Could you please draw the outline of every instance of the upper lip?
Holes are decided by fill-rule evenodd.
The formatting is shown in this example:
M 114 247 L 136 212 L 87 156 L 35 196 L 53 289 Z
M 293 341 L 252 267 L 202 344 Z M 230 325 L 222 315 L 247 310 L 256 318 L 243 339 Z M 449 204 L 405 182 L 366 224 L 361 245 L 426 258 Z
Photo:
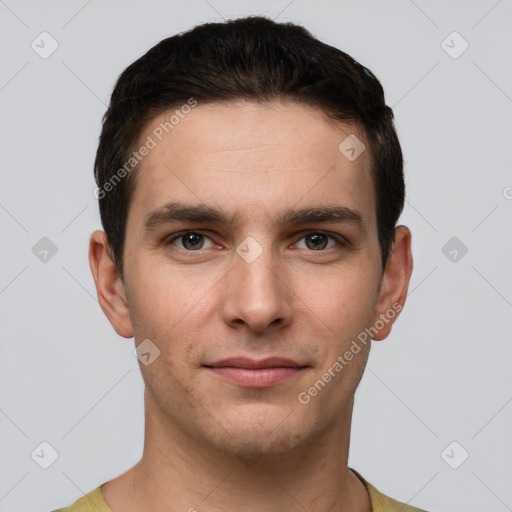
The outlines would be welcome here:
M 217 361 L 204 365 L 208 367 L 227 367 L 250 368 L 258 369 L 262 368 L 283 367 L 294 367 L 301 368 L 305 366 L 293 360 L 279 357 L 271 357 L 258 360 L 245 357 L 236 357 L 234 358 L 230 358 Z

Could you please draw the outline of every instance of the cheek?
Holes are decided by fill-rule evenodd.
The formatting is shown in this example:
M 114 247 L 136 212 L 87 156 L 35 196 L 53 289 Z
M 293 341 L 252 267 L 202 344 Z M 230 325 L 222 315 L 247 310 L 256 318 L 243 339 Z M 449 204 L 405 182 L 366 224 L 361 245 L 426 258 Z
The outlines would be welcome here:
M 130 289 L 134 290 L 130 304 L 130 309 L 134 311 L 137 317 L 146 327 L 157 326 L 169 328 L 178 322 L 197 300 L 197 288 L 186 276 L 162 262 L 152 261 L 152 258 L 145 258 L 141 257 L 131 261 L 129 277 L 130 281 Z M 161 325 L 164 318 L 166 325 Z
M 160 349 L 165 338 L 165 331 L 171 329 L 178 321 L 181 312 L 178 308 L 183 308 L 183 301 L 172 301 L 171 289 L 159 279 L 156 272 L 144 272 L 141 266 L 137 266 L 137 272 L 132 272 L 128 275 L 130 287 L 133 292 L 128 295 L 129 308 L 136 341 L 140 343 L 146 338 L 152 340 Z M 174 302 L 176 306 L 172 307 Z
M 144 271 L 140 264 L 138 273 L 130 275 L 136 291 L 129 299 L 130 309 L 136 340 L 140 342 L 148 337 L 160 348 L 162 361 L 171 373 L 181 374 L 187 366 L 199 366 L 201 353 L 198 348 L 198 342 L 208 336 L 214 336 L 211 332 L 213 319 L 218 310 L 215 305 L 218 301 L 216 289 L 206 278 L 192 278 L 176 270 L 166 272 L 164 266 Z M 185 359 L 189 364 L 184 365 Z
M 312 281 L 296 283 L 297 294 L 304 306 L 317 321 L 323 330 L 335 335 L 353 335 L 359 330 L 365 327 L 372 318 L 378 299 L 378 285 L 377 276 L 367 268 L 356 269 L 348 266 L 346 270 L 340 269 L 328 275 L 317 275 Z

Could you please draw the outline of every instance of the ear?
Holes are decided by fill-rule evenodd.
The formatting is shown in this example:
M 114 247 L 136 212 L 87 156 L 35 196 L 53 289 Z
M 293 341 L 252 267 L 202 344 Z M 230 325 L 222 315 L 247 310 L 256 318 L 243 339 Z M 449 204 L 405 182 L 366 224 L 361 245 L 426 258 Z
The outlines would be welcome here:
M 372 339 L 379 341 L 384 339 L 390 334 L 392 326 L 402 309 L 405 303 L 413 265 L 411 249 L 411 231 L 405 226 L 398 226 L 395 230 L 395 237 L 386 265 L 381 283 L 374 325 L 378 327 L 377 332 Z
M 130 338 L 134 336 L 125 290 L 114 262 L 112 251 L 105 232 L 98 230 L 93 232 L 90 238 L 89 253 L 89 261 L 97 292 L 98 300 L 103 311 L 118 334 L 125 338 Z

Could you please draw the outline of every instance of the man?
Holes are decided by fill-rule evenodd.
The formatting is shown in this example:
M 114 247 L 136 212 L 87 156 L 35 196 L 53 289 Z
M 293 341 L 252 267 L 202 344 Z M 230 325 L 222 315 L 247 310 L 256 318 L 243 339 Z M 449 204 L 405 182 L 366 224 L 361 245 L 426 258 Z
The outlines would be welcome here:
M 318 41 L 301 26 L 275 23 L 263 17 L 249 17 L 223 23 L 207 24 L 160 42 L 120 75 L 104 120 L 94 168 L 103 228 L 91 235 L 89 258 L 101 307 L 119 336 L 134 337 L 145 387 L 145 440 L 143 458 L 127 472 L 95 489 L 64 511 L 158 511 L 302 511 L 325 512 L 418 510 L 385 496 L 347 465 L 354 395 L 365 368 L 372 340 L 385 340 L 405 302 L 412 266 L 410 230 L 396 224 L 404 203 L 403 159 L 390 108 L 385 105 L 382 87 L 374 75 L 343 52 Z

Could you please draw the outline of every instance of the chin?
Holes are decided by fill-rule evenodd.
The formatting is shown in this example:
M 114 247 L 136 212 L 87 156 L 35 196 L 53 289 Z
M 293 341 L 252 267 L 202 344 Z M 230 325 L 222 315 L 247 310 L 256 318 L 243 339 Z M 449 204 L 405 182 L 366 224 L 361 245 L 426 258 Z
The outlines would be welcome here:
M 304 439 L 296 433 L 283 431 L 270 433 L 266 432 L 257 432 L 253 431 L 244 436 L 244 433 L 237 432 L 237 436 L 225 440 L 225 443 L 217 447 L 224 451 L 233 455 L 243 461 L 247 460 L 249 462 L 257 458 L 266 457 L 274 457 L 288 454 L 296 449 L 303 444 Z
M 300 420 L 292 411 L 267 405 L 266 407 L 252 405 L 222 416 L 223 420 L 218 422 L 224 428 L 216 429 L 218 434 L 214 442 L 218 449 L 233 454 L 240 458 L 249 458 L 287 454 L 307 442 L 313 433 L 308 433 L 306 422 Z

